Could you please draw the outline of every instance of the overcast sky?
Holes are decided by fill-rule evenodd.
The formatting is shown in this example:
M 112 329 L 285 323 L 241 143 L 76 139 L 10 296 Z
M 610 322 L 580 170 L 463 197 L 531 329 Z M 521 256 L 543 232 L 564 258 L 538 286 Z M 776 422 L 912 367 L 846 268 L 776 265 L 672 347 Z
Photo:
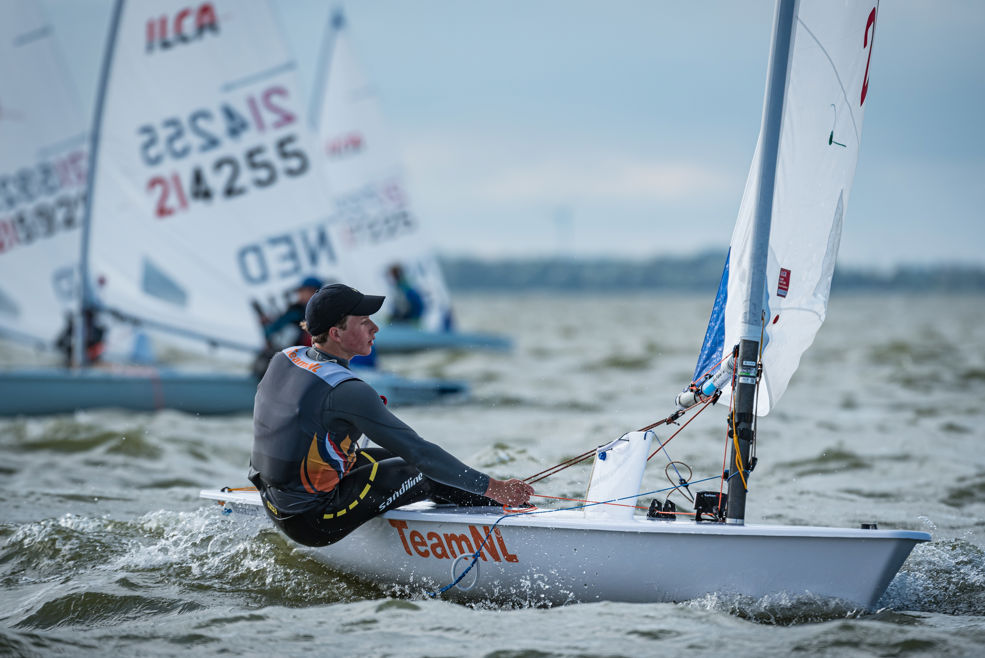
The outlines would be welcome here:
M 378 91 L 405 163 L 413 205 L 442 253 L 498 256 L 565 253 L 635 257 L 723 248 L 728 243 L 759 128 L 773 9 L 772 0 L 704 0 L 696 3 L 643 0 L 352 0 L 343 4 L 354 48 Z M 977 0 L 883 0 L 877 23 L 859 165 L 847 213 L 840 262 L 857 266 L 949 262 L 985 264 L 985 2 Z M 91 111 L 112 0 L 42 0 L 66 49 L 84 109 Z M 304 89 L 311 88 L 318 49 L 332 4 L 322 0 L 292 0 L 274 4 L 297 59 Z

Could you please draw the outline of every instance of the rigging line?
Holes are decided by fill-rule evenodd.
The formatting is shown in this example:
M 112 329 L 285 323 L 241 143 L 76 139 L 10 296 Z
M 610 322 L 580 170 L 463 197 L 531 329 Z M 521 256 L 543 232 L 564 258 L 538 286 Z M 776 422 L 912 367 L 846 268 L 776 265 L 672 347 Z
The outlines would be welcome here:
M 665 475 L 670 483 L 675 484 L 668 471 L 669 466 L 673 466 L 678 478 L 678 484 L 683 488 L 682 495 L 693 504 L 695 502 L 694 497 L 689 488 L 689 482 L 691 477 L 693 477 L 693 469 L 684 462 L 671 461 L 665 468 Z M 676 466 L 677 462 L 681 464 L 689 470 L 689 474 L 688 478 L 684 478 L 680 473 Z M 665 449 L 665 454 L 669 455 Z
M 720 506 L 721 498 L 724 488 L 726 477 L 727 460 L 729 443 L 726 439 L 723 448 L 723 458 L 719 491 L 719 508 Z M 731 408 L 731 401 L 730 403 L 730 410 Z
M 557 473 L 586 459 L 595 453 L 595 448 L 575 457 L 570 458 L 533 475 L 529 476 L 522 481 L 529 483 L 533 483 L 539 481 Z
M 707 371 L 701 375 L 701 380 L 702 380 L 714 371 L 727 359 L 731 352 L 729 352 L 722 357 L 718 362 L 709 367 Z M 696 385 L 700 380 L 696 379 L 691 382 L 692 385 Z
M 686 413 L 686 410 L 677 410 L 669 416 L 637 430 L 638 431 L 648 431 L 660 425 L 672 423 Z
M 761 331 L 758 349 L 756 386 L 754 396 L 753 432 L 751 444 L 751 459 L 755 459 L 758 433 L 758 405 L 760 386 L 764 370 L 763 363 L 764 341 L 765 329 L 767 318 L 764 310 L 761 314 Z
M 738 434 L 736 422 L 735 409 L 734 405 L 731 406 L 731 416 L 732 420 L 731 429 L 732 439 L 734 448 L 735 462 L 736 469 L 739 473 L 741 479 L 745 490 L 748 491 L 747 483 L 744 474 L 744 466 L 742 459 L 738 441 Z
M 596 449 L 592 449 L 581 454 L 568 459 L 523 479 L 523 481 L 531 484 L 547 478 L 569 467 L 577 464 L 591 456 L 595 453 Z M 663 424 L 667 424 L 671 423 L 685 414 L 688 410 L 677 410 L 669 416 L 645 427 L 641 428 L 637 431 L 647 431 Z M 704 407 L 700 408 L 691 419 L 692 421 L 710 403 L 718 398 L 712 398 L 705 403 Z M 648 457 L 648 461 L 670 440 L 669 438 L 652 454 Z M 687 424 L 686 422 L 671 438 L 681 431 Z
M 679 483 L 682 482 L 686 483 L 683 486 L 687 489 L 687 481 L 681 474 L 676 465 L 678 463 L 670 457 L 669 453 L 666 449 L 664 443 L 657 449 L 663 451 L 668 460 L 669 464 L 665 468 L 665 474 L 670 482 L 673 484 L 673 480 L 671 480 L 670 476 L 667 472 L 667 467 L 672 467 L 677 475 Z M 688 489 L 688 494 L 691 494 Z
M 680 489 L 683 485 L 671 483 L 671 486 L 616 498 L 604 501 L 594 501 L 586 499 L 581 499 L 551 496 L 543 494 L 532 494 L 534 496 L 559 500 L 565 500 L 575 502 L 585 503 L 586 504 L 570 507 L 544 510 L 528 511 L 524 511 L 513 514 L 515 515 L 520 514 L 547 513 L 551 512 L 576 510 L 580 508 L 598 505 L 608 505 L 630 507 L 635 507 L 642 510 L 648 510 L 648 507 L 639 507 L 634 505 L 622 504 L 617 501 L 648 496 L 676 490 Z M 716 479 L 722 479 L 717 475 L 692 482 L 687 484 L 697 484 Z M 686 512 L 676 512 L 674 513 L 687 514 L 691 514 Z
M 711 398 L 705 402 L 698 411 L 665 441 L 661 443 L 655 451 L 648 456 L 647 461 L 651 459 L 665 446 L 682 431 L 691 422 L 699 416 L 716 398 Z
M 472 554 L 472 558 L 468 567 L 451 582 L 435 591 L 426 592 L 430 598 L 436 598 L 459 583 L 476 564 L 480 558 L 482 550 L 491 536 L 496 530 L 501 521 L 513 516 L 537 515 L 563 511 L 570 511 L 601 504 L 613 504 L 621 500 L 650 495 L 677 488 L 672 486 L 662 489 L 616 498 L 606 501 L 594 502 L 563 508 L 545 510 L 535 509 L 506 513 L 501 516 L 486 530 L 486 534 L 479 546 Z M 713 476 L 695 482 L 694 484 L 717 478 L 719 476 Z M 688 513 L 679 512 L 683 515 Z

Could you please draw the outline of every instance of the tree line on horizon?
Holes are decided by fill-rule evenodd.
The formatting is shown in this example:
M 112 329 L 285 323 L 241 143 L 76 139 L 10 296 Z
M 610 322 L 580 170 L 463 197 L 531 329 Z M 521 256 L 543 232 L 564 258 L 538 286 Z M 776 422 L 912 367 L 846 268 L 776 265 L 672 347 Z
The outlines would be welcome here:
M 531 257 L 490 260 L 472 257 L 441 257 L 441 264 L 450 289 L 466 291 L 492 291 L 518 289 L 568 291 L 592 291 L 615 290 L 633 291 L 706 292 L 713 294 L 720 282 L 724 258 L 720 252 L 706 252 L 690 256 L 667 256 L 635 261 L 610 258 Z M 933 292 L 985 292 L 985 266 L 950 264 L 928 265 L 904 265 L 886 271 L 837 266 L 831 288 L 836 291 Z

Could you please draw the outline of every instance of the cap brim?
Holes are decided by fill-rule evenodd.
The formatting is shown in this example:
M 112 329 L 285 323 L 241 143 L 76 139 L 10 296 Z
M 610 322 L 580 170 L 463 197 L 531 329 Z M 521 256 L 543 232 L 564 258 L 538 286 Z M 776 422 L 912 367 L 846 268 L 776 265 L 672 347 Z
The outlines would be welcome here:
M 362 316 L 369 316 L 379 311 L 384 301 L 385 296 L 364 295 L 363 298 L 347 315 Z

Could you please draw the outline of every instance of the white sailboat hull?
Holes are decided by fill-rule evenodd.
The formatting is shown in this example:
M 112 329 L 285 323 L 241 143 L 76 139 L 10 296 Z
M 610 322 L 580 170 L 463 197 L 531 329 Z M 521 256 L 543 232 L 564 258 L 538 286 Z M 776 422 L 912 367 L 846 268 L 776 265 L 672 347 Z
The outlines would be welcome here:
M 736 525 L 654 520 L 638 516 L 629 520 L 587 519 L 578 511 L 559 511 L 542 514 L 511 516 L 501 521 L 487 540 L 476 578 L 470 571 L 461 583 L 468 591 L 455 587 L 441 596 L 464 601 L 517 601 L 553 604 L 596 601 L 673 602 L 694 599 L 712 593 L 760 597 L 777 594 L 806 595 L 838 599 L 867 609 L 874 606 L 917 543 L 930 540 L 928 533 L 911 531 L 846 529 L 799 526 Z M 502 513 L 498 508 L 455 508 L 421 504 L 390 511 L 367 523 L 336 545 L 309 550 L 312 556 L 331 567 L 374 582 L 403 585 L 415 592 L 436 590 L 454 581 L 453 568 L 461 575 L 473 552 Z M 258 512 L 259 497 L 255 494 L 202 491 L 202 497 L 222 500 L 233 510 Z

